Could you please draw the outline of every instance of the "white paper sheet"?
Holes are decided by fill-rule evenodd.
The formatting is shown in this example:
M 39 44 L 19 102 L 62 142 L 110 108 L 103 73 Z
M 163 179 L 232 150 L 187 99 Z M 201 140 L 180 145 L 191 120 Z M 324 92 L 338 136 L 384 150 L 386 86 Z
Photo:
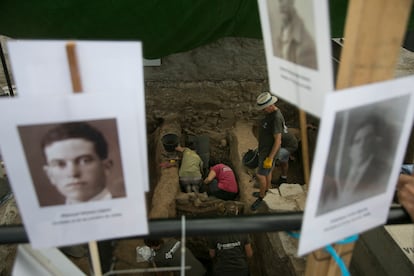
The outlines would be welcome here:
M 408 141 L 412 127 L 414 110 L 414 76 L 395 80 L 352 88 L 327 95 L 319 132 L 315 156 L 313 162 L 308 194 L 302 228 L 298 254 L 302 255 L 352 235 L 356 234 L 385 223 L 388 213 Z M 362 143 L 365 138 L 367 143 Z
M 142 51 L 140 42 L 112 41 L 75 41 L 77 57 L 83 90 L 83 93 L 99 93 L 103 99 L 108 94 L 118 95 L 113 104 L 120 104 L 119 98 L 127 97 L 135 104 L 139 123 L 139 145 L 142 156 L 147 156 L 145 104 L 145 96 L 144 92 Z M 33 95 L 39 97 L 45 97 L 56 94 L 67 95 L 73 93 L 66 51 L 66 45 L 68 41 L 42 40 L 9 40 L 7 44 L 12 70 L 19 96 Z M 145 186 L 145 191 L 149 191 L 149 180 L 148 169 L 141 171 Z M 148 167 L 147 160 L 143 160 Z
M 290 35 L 286 33 L 282 34 L 282 15 L 280 11 L 280 4 L 278 0 L 258 0 L 261 23 L 266 56 L 270 87 L 272 93 L 308 112 L 315 116 L 320 117 L 322 111 L 324 95 L 333 90 L 333 73 L 331 57 L 331 49 L 328 8 L 328 2 L 321 0 L 307 0 L 285 1 L 286 2 L 294 3 L 296 13 L 304 25 L 306 30 L 303 30 L 299 21 L 294 28 L 293 35 L 300 43 L 291 46 L 297 48 L 288 55 L 287 44 L 282 44 L 282 40 L 288 43 Z M 294 56 L 294 60 L 286 56 Z M 306 33 L 309 35 L 302 35 Z
M 90 241 L 146 234 L 148 233 L 146 205 L 144 195 L 145 176 L 141 172 L 146 170 L 146 156 L 143 156 L 139 146 L 140 140 L 139 132 L 140 126 L 132 94 L 121 96 L 111 93 L 93 93 L 71 94 L 63 95 L 57 92 L 55 96 L 51 95 L 40 97 L 28 95 L 24 97 L 6 98 L 0 99 L 0 110 L 9 116 L 0 117 L 0 149 L 4 158 L 10 182 L 18 204 L 31 245 L 35 248 L 43 248 L 76 244 Z M 122 176 L 125 193 L 118 198 L 67 205 L 64 201 L 57 202 L 51 199 L 47 200 L 39 195 L 46 192 L 52 198 L 54 194 L 47 190 L 44 181 L 48 181 L 46 177 L 41 178 L 45 161 L 40 144 L 41 134 L 51 124 L 63 122 L 85 122 L 96 126 L 109 126 L 106 130 L 99 129 L 106 137 L 110 149 L 118 148 L 119 153 L 112 151 L 113 162 L 121 162 L 119 175 Z M 104 124 L 97 124 L 104 119 Z M 120 160 L 116 158 L 116 154 L 120 156 Z

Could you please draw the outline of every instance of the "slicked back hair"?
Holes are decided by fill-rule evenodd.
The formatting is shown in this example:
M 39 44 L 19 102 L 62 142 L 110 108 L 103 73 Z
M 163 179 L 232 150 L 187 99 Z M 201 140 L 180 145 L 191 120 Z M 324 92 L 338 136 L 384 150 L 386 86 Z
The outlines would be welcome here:
M 46 133 L 41 142 L 41 145 L 43 152 L 46 147 L 56 142 L 74 138 L 84 139 L 93 143 L 96 153 L 102 161 L 108 157 L 108 146 L 106 141 L 102 133 L 97 129 L 93 127 L 87 123 L 81 122 L 70 122 L 68 123 L 62 123 L 51 129 Z

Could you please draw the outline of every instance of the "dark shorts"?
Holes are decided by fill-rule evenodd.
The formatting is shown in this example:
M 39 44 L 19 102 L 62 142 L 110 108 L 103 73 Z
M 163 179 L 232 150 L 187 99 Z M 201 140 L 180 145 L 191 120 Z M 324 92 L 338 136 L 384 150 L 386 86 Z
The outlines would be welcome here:
M 220 199 L 225 200 L 233 200 L 237 197 L 237 193 L 228 192 L 220 189 L 218 186 L 218 182 L 217 179 L 215 179 L 209 183 L 206 188 L 207 188 L 207 193 L 209 196 L 213 196 Z
M 180 180 L 180 186 L 182 191 L 186 191 L 186 187 L 189 185 L 194 185 L 200 187 L 202 183 L 202 178 L 200 177 L 180 177 L 179 182 Z
M 273 169 L 274 168 L 277 161 L 282 162 L 288 162 L 289 160 L 290 153 L 287 149 L 283 148 L 280 148 L 273 161 L 272 166 L 272 167 L 268 169 L 263 168 L 263 163 L 267 156 L 259 154 L 259 158 L 258 165 L 257 174 L 265 176 L 269 175 L 269 174 Z

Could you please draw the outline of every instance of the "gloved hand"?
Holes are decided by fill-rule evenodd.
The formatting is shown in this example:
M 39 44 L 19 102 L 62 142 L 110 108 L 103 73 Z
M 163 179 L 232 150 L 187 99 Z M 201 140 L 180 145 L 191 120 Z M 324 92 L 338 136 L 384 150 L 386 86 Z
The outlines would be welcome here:
M 272 167 L 273 160 L 271 158 L 267 157 L 266 158 L 263 162 L 263 168 L 268 169 Z

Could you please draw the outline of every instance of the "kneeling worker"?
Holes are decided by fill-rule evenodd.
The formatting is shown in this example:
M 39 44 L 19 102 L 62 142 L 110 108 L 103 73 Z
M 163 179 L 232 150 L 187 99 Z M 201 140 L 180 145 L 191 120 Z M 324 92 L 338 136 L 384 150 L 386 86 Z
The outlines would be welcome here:
M 221 163 L 217 164 L 214 161 L 210 164 L 216 164 L 212 166 L 211 167 L 208 176 L 204 180 L 204 184 L 207 184 L 208 186 L 206 190 L 208 195 L 211 195 L 223 200 L 232 200 L 236 199 L 239 191 L 238 186 L 235 175 L 232 169 L 228 165 Z
M 176 146 L 175 150 L 182 153 L 182 157 L 181 164 L 179 170 L 179 179 L 182 192 L 188 192 L 186 193 L 194 192 L 198 193 L 202 181 L 202 177 L 203 163 L 199 155 L 192 149 L 186 147 Z

